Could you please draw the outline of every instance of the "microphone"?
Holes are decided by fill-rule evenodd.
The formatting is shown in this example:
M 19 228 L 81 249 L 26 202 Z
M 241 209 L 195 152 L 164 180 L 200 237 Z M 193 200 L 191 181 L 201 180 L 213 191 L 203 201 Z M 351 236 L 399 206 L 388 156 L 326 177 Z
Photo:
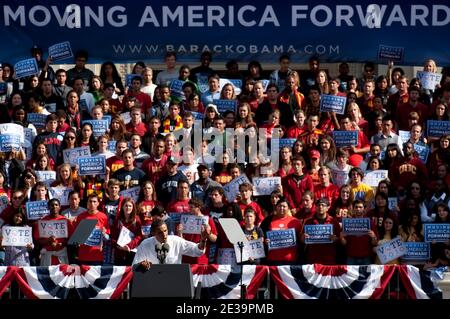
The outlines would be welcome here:
M 165 264 L 165 260 L 170 249 L 170 245 L 168 243 L 164 243 L 162 246 L 161 250 L 162 250 L 161 254 L 161 258 L 160 262 L 161 264 Z
M 160 264 L 162 264 L 164 260 L 165 257 L 162 256 L 163 246 L 161 243 L 157 243 L 155 246 L 155 250 L 157 255 L 157 259 L 159 260 Z

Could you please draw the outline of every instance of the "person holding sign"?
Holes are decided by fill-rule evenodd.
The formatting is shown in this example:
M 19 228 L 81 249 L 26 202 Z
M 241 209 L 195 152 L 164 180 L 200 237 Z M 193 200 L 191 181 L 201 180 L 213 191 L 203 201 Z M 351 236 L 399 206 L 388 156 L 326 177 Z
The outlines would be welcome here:
M 33 236 L 41 248 L 40 253 L 40 266 L 48 266 L 62 264 L 68 264 L 67 241 L 71 232 L 69 220 L 60 214 L 61 207 L 59 199 L 51 199 L 48 203 L 48 207 L 50 214 L 42 218 L 34 225 Z
M 344 219 L 344 227 L 340 237 L 341 244 L 346 247 L 347 265 L 368 265 L 373 263 L 373 247 L 377 245 L 378 240 L 376 234 L 376 224 L 372 223 L 369 218 L 363 218 L 366 216 L 364 202 L 360 200 L 356 200 L 353 204 L 353 213 L 350 219 Z M 345 226 L 347 221 L 353 219 L 358 219 L 358 223 L 352 223 L 351 227 L 348 228 L 349 233 L 346 232 L 347 228 Z M 363 228 L 369 225 L 369 229 L 362 230 L 358 235 L 350 231 L 355 231 L 355 229 Z M 367 224 L 362 222 L 367 219 Z
M 118 265 L 122 266 L 131 265 L 135 254 L 131 251 L 136 248 L 142 240 L 141 225 L 140 219 L 137 215 L 137 210 L 135 202 L 130 198 L 125 198 L 122 202 L 118 213 L 111 228 L 111 238 L 114 249 L 114 265 Z
M 98 210 L 100 203 L 98 195 L 94 193 L 88 196 L 87 201 L 87 211 L 77 216 L 73 228 L 75 229 L 83 219 L 96 219 L 97 223 L 94 229 L 85 243 L 79 243 L 78 252 L 78 256 L 79 264 L 92 265 L 103 265 L 103 240 L 108 240 L 109 238 L 110 229 L 107 216 L 102 212 Z
M 242 227 L 243 230 L 245 235 L 249 241 L 253 241 L 255 240 L 262 239 L 264 243 L 264 234 L 261 228 L 260 227 L 255 225 L 256 218 L 257 216 L 255 211 L 251 208 L 246 208 L 244 214 L 244 224 Z M 260 259 L 254 259 L 250 257 L 248 262 L 246 263 L 251 264 L 260 264 Z
M 217 240 L 217 235 L 218 235 L 214 220 L 208 216 L 204 215 L 201 210 L 204 205 L 202 201 L 197 199 L 191 199 L 189 202 L 190 211 L 192 215 L 189 216 L 203 217 L 201 226 L 196 228 L 195 227 L 195 231 L 185 229 L 181 223 L 181 237 L 189 241 L 194 242 L 199 242 L 201 239 L 201 230 L 204 229 L 206 233 L 206 237 L 205 237 L 207 241 L 205 246 L 206 250 L 204 254 L 198 257 L 183 256 L 182 261 L 183 263 L 196 264 L 208 264 L 208 259 L 210 248 L 211 243 L 215 243 Z M 207 218 L 207 223 L 204 223 L 205 219 L 203 218 Z M 194 221 L 198 222 L 199 218 Z
M 439 242 L 431 242 L 431 254 L 432 262 L 426 265 L 425 267 L 428 268 L 443 266 L 448 266 L 450 263 L 450 242 L 445 243 Z M 436 218 L 435 223 L 450 223 L 450 209 L 445 203 L 441 203 L 437 205 L 437 214 Z
M 301 238 L 301 242 L 305 243 L 307 239 L 310 235 L 305 232 L 305 225 L 321 225 L 332 224 L 332 233 L 329 238 L 332 243 L 306 244 L 306 264 L 312 264 L 317 263 L 327 265 L 332 265 L 336 264 L 337 247 L 336 244 L 340 236 L 340 226 L 336 219 L 329 215 L 328 212 L 330 205 L 326 198 L 321 198 L 316 200 L 316 214 L 304 222 Z
M 291 208 L 287 198 L 280 198 L 276 205 L 276 210 L 269 224 L 265 224 L 269 227 L 263 229 L 264 232 L 265 242 L 269 247 L 267 258 L 268 265 L 278 265 L 297 264 L 299 257 L 300 250 L 299 252 L 297 239 L 300 238 L 301 224 L 300 220 L 289 215 L 289 212 Z M 284 230 L 292 230 L 294 234 L 292 239 L 292 233 L 280 232 Z M 275 239 L 277 248 L 271 248 L 272 245 L 275 245 Z M 269 242 L 274 241 L 273 244 Z
M 34 247 L 32 242 L 24 246 L 10 246 L 4 245 L 2 248 L 2 235 L 0 232 L 0 251 L 4 249 L 5 254 L 4 263 L 5 266 L 30 266 L 30 253 Z M 27 220 L 25 212 L 23 210 L 19 210 L 12 215 L 12 222 L 5 225 L 6 226 L 23 227 L 27 227 Z
M 389 217 L 386 217 L 383 221 L 381 230 L 379 233 L 379 239 L 377 245 L 377 247 L 374 247 L 374 251 L 376 251 L 376 248 L 381 246 L 392 240 L 397 237 L 398 233 L 398 226 L 397 222 L 393 219 Z M 400 262 L 399 258 L 396 258 L 396 259 L 389 261 L 388 264 L 400 264 Z M 378 256 L 379 255 L 376 255 L 375 264 L 379 264 L 378 265 L 382 264 Z

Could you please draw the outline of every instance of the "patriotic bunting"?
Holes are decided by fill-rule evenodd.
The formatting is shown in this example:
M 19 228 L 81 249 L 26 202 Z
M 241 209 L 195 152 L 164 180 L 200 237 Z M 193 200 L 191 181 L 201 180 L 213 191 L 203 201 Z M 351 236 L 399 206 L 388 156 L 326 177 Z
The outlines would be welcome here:
M 30 299 L 67 299 L 70 290 L 76 286 L 74 284 L 75 268 L 68 265 L 57 265 L 59 266 L 39 267 L 21 267 L 17 273 L 16 279 L 22 292 Z
M 132 278 L 132 268 L 129 266 L 81 266 L 81 275 L 76 277 L 75 278 L 75 287 L 81 299 L 118 299 Z
M 16 267 L 11 267 L 1 266 L 0 269 L 0 297 L 10 285 L 15 276 L 17 269 Z
M 394 272 L 394 267 L 378 265 L 360 266 L 327 266 L 315 264 L 316 265 L 290 266 L 271 266 L 270 269 L 271 276 L 282 296 L 287 299 L 360 299 L 379 298 L 387 285 Z
M 408 297 L 415 299 L 443 299 L 442 291 L 437 287 L 435 279 L 432 279 L 430 271 L 419 271 L 419 269 L 413 266 L 409 265 L 402 265 L 397 267 L 402 282 L 405 287 Z
M 246 299 L 253 299 L 257 294 L 258 289 L 266 278 L 269 272 L 282 297 L 288 299 L 328 299 L 333 300 L 356 299 L 377 299 L 381 297 L 393 275 L 398 271 L 399 278 L 406 291 L 407 297 L 413 299 L 442 299 L 443 295 L 437 284 L 438 278 L 429 271 L 421 271 L 412 265 L 378 265 L 356 266 L 327 266 L 316 264 L 299 266 L 269 266 L 243 265 L 243 283 L 247 288 Z M 18 282 L 20 289 L 28 299 L 66 299 L 71 289 L 75 289 L 81 299 L 115 299 L 120 297 L 133 276 L 132 268 L 128 266 L 84 266 L 61 265 L 46 267 L 0 267 L 0 295 L 6 290 L 14 279 Z M 193 276 L 194 286 L 201 286 L 201 299 L 237 299 L 241 298 L 240 273 L 240 267 L 228 265 L 191 265 Z
M 240 267 L 233 267 L 230 265 L 192 265 L 191 267 L 193 274 L 194 287 L 195 286 L 201 285 L 201 299 L 238 299 L 241 297 L 240 274 Z M 248 265 L 243 265 L 243 283 L 247 288 L 246 299 L 252 299 L 257 295 L 257 290 L 267 275 L 268 267 L 264 266 Z

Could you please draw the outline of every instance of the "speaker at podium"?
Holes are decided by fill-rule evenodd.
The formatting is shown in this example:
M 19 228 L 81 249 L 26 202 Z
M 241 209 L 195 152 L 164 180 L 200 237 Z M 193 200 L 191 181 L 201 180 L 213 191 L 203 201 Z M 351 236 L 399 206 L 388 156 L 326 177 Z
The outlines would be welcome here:
M 189 264 L 153 264 L 149 270 L 145 271 L 135 271 L 131 287 L 131 298 L 156 298 L 161 297 L 190 298 L 194 298 L 194 288 L 192 271 Z

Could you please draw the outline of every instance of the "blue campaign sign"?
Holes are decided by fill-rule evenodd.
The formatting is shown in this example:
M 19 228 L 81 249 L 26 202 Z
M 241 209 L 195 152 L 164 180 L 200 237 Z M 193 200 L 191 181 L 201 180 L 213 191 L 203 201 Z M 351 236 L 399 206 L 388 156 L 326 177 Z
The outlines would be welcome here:
M 296 245 L 296 234 L 295 229 L 291 228 L 288 229 L 268 231 L 267 232 L 267 239 L 269 239 L 268 248 L 269 250 L 285 248 L 291 247 L 295 247 Z
M 189 112 L 193 115 L 195 121 L 196 120 L 203 120 L 204 116 L 202 113 L 198 112 L 191 112 L 193 111 Z
M 333 225 L 331 224 L 323 224 L 321 225 L 305 225 L 304 229 L 305 233 L 309 236 L 305 239 L 305 244 L 313 244 L 332 243 L 331 235 L 333 235 Z
M 427 137 L 441 137 L 442 135 L 446 135 L 450 134 L 450 121 L 446 121 L 428 120 L 427 123 Z
M 142 80 L 142 75 L 138 74 L 126 74 L 125 77 L 125 87 L 131 87 L 131 85 L 133 78 L 138 77 L 140 77 Z
M 342 221 L 342 230 L 344 234 L 349 235 L 356 235 L 358 236 L 367 234 L 370 229 L 370 219 L 368 218 L 343 218 Z
M 100 246 L 102 241 L 102 232 L 100 229 L 94 228 L 91 233 L 89 237 L 87 239 L 84 244 L 89 246 L 96 247 Z
M 107 149 L 112 152 L 116 152 L 116 145 L 117 141 L 113 140 L 111 140 L 108 142 L 108 146 Z
M 320 106 L 320 111 L 323 112 L 334 112 L 338 114 L 344 114 L 345 110 L 346 102 L 346 97 L 331 95 L 321 95 Z
M 402 244 L 406 247 L 406 252 L 401 258 L 406 261 L 428 261 L 430 258 L 430 245 L 429 243 L 419 242 L 406 242 Z
M 431 223 L 433 224 L 426 223 L 428 224 L 424 224 L 424 241 L 427 242 L 446 242 L 450 241 L 450 223 Z
M 294 144 L 297 139 L 293 138 L 282 138 L 278 140 L 279 142 L 279 146 L 280 150 L 281 148 L 286 146 L 287 147 L 292 148 Z
M 423 146 L 422 145 L 414 144 L 414 148 L 417 153 L 418 153 L 418 156 L 422 161 L 424 163 L 428 162 L 427 161 L 430 150 L 428 146 L 427 145 Z
M 34 57 L 29 59 L 21 60 L 14 65 L 15 75 L 18 79 L 29 76 L 38 74 L 39 72 L 38 66 L 36 61 Z
M 404 54 L 404 47 L 397 47 L 385 45 L 380 44 L 382 45 L 379 45 L 378 54 L 378 59 L 381 60 L 387 60 L 394 61 L 398 62 L 403 60 Z
M 237 88 L 242 88 L 242 80 L 238 79 L 227 79 Z
M 107 131 L 109 127 L 108 122 L 106 119 L 102 120 L 86 120 L 82 122 L 82 124 L 87 123 L 91 123 L 91 124 L 93 128 L 93 134 L 96 138 L 102 135 Z
M 141 230 L 142 232 L 145 236 L 149 236 L 151 233 L 151 225 L 147 225 L 145 226 L 141 226 Z
M 38 113 L 29 113 L 27 116 L 27 120 L 37 128 L 43 128 L 45 127 L 47 115 Z
M 233 0 L 212 0 L 201 2 L 193 0 L 153 1 L 116 1 L 94 0 L 78 5 L 68 0 L 38 2 L 30 0 L 15 1 L 3 1 L 0 7 L 2 14 L 0 25 L 2 61 L 15 61 L 27 55 L 28 49 L 38 42 L 43 48 L 54 44 L 56 38 L 70 41 L 74 50 L 89 48 L 89 63 L 99 63 L 109 60 L 116 62 L 133 62 L 142 60 L 154 63 L 163 61 L 165 52 L 174 51 L 180 61 L 198 61 L 199 53 L 207 50 L 213 52 L 214 62 L 225 62 L 231 59 L 251 61 L 275 62 L 282 53 L 288 53 L 296 63 L 306 63 L 312 55 L 319 56 L 321 62 L 334 62 L 338 61 L 365 62 L 377 53 L 380 42 L 406 48 L 402 65 L 416 65 L 423 62 L 424 57 L 432 57 L 440 65 L 450 65 L 450 42 L 438 40 L 448 37 L 449 16 L 448 1 L 444 0 L 421 1 L 420 5 L 413 1 L 375 3 L 371 0 L 283 1 L 262 0 L 250 3 Z M 415 39 L 431 39 L 417 51 L 417 42 L 405 35 L 405 31 L 414 34 Z M 101 45 L 90 45 L 93 39 L 101 40 Z M 18 30 L 27 30 L 21 33 L 18 40 Z M 151 33 L 151 39 L 142 36 Z M 355 43 L 355 39 L 359 39 L 361 43 Z
M 51 56 L 53 61 L 68 59 L 73 57 L 71 46 L 69 41 L 65 41 L 65 42 L 58 43 L 53 45 L 49 47 L 48 52 L 49 52 L 49 56 Z
M 21 139 L 20 135 L 16 134 L 4 134 L 0 135 L 0 152 L 9 152 L 15 150 L 19 150 L 21 145 L 21 143 L 20 139 Z
M 2 82 L 1 84 L 0 82 L 0 95 L 2 95 L 6 94 L 7 90 L 7 84 L 6 82 Z
M 111 123 L 112 119 L 112 115 L 103 115 L 102 120 L 107 120 L 108 124 L 108 128 Z
M 219 112 L 222 114 L 226 111 L 230 110 L 234 112 L 236 112 L 237 104 L 237 100 L 225 100 L 221 99 L 219 100 L 213 100 L 213 102 L 217 107 Z
M 183 213 L 175 212 L 169 212 L 168 215 L 173 222 L 179 224 L 181 220 L 181 215 L 182 217 Z
M 170 84 L 171 95 L 176 97 L 183 98 L 183 100 L 185 96 L 182 87 L 184 85 L 185 81 L 180 80 L 176 79 L 177 80 L 172 80 Z
M 87 175 L 102 175 L 106 174 L 106 160 L 105 156 L 94 156 L 92 157 L 81 157 L 77 159 L 78 170 L 78 174 L 82 176 Z
M 333 131 L 333 138 L 337 148 L 342 147 L 356 146 L 358 143 L 358 131 L 335 131 L 337 130 Z
M 50 212 L 48 209 L 48 205 L 47 201 L 43 200 L 44 201 L 35 201 L 27 202 L 26 204 L 26 208 L 27 216 L 29 220 L 37 220 L 49 214 Z

